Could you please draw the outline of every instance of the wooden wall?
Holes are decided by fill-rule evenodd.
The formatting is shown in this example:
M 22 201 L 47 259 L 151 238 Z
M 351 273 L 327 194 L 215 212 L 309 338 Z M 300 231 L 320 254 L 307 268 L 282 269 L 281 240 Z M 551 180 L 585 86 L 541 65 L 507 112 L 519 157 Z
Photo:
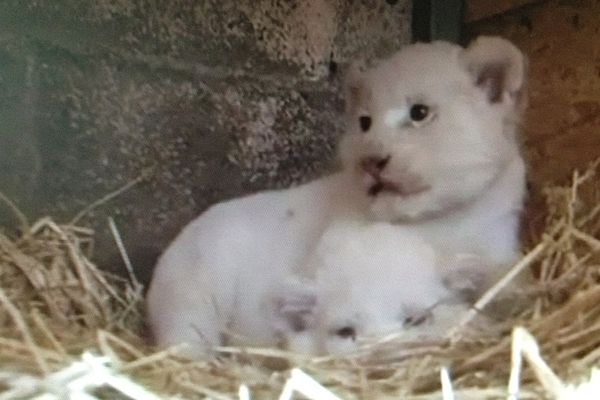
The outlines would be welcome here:
M 533 195 L 539 194 L 540 187 L 547 181 L 560 182 L 569 177 L 573 168 L 582 168 L 593 159 L 600 157 L 600 1 L 584 0 L 558 1 L 558 0 L 539 2 L 469 24 L 467 29 L 470 38 L 480 34 L 499 35 L 509 39 L 528 55 L 530 65 L 529 86 L 529 106 L 523 126 L 527 158 L 530 166 L 530 178 Z
M 465 14 L 464 18 L 466 22 L 473 22 L 500 14 L 505 13 L 528 4 L 536 2 L 540 2 L 540 0 L 467 0 L 465 3 Z

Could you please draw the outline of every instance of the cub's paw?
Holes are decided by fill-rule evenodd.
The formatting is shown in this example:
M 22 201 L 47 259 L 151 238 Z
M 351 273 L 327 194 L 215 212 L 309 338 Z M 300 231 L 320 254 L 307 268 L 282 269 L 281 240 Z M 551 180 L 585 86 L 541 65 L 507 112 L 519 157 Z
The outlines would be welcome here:
M 442 272 L 444 285 L 451 291 L 467 301 L 472 302 L 476 301 L 481 294 L 488 288 L 490 281 L 490 267 L 481 257 L 471 254 L 461 253 L 454 256 L 444 265 Z

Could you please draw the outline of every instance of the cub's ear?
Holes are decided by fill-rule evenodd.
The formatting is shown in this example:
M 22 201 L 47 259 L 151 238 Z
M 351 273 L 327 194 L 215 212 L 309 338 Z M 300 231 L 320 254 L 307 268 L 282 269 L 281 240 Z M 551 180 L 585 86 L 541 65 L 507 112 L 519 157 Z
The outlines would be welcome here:
M 364 71 L 366 67 L 365 63 L 361 61 L 352 61 L 349 66 L 344 79 L 344 88 L 343 92 L 345 103 L 345 109 L 348 114 L 352 114 L 356 112 L 366 100 L 366 96 L 368 95 L 368 90 L 364 81 Z
M 316 314 L 318 303 L 318 298 L 317 289 L 315 285 L 309 282 L 296 280 L 285 281 L 280 287 L 272 291 L 270 298 L 270 305 L 275 331 L 284 332 L 301 332 L 314 327 L 316 320 Z
M 483 36 L 475 40 L 463 51 L 462 60 L 465 66 L 473 78 L 474 83 L 485 92 L 490 103 L 497 103 L 507 101 L 511 101 L 517 105 L 523 101 L 523 90 L 525 85 L 527 61 L 519 49 L 507 40 L 497 37 L 487 37 Z

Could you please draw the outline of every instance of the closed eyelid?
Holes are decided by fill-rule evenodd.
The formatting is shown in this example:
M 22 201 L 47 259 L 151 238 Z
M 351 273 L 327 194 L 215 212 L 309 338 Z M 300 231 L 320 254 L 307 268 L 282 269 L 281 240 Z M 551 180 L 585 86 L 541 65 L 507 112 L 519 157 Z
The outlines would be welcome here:
M 346 338 L 350 339 L 355 340 L 357 336 L 357 331 L 355 327 L 353 326 L 347 325 L 349 326 L 345 326 L 337 328 L 333 333 L 337 336 L 346 339 Z
M 328 332 L 333 335 L 335 335 L 341 330 L 345 328 L 352 328 L 354 331 L 356 335 L 358 335 L 360 328 L 359 330 L 359 325 L 358 321 L 351 319 L 347 319 L 349 320 L 338 320 L 337 323 L 331 323 L 330 328 Z

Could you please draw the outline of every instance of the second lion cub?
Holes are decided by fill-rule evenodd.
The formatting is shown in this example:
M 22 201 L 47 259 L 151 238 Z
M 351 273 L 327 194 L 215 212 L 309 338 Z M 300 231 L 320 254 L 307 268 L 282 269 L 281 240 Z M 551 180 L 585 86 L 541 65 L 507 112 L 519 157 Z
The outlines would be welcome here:
M 465 287 L 463 279 L 472 280 L 475 291 L 483 290 L 494 277 L 505 270 L 518 255 L 519 216 L 524 196 L 525 169 L 516 137 L 525 80 L 525 61 L 520 51 L 506 40 L 483 36 L 466 48 L 443 42 L 411 45 L 366 72 L 353 75 L 348 81 L 346 89 L 348 131 L 339 148 L 343 171 L 292 189 L 262 192 L 214 205 L 189 224 L 171 244 L 158 261 L 147 298 L 150 326 L 159 345 L 190 342 L 195 356 L 205 356 L 210 347 L 219 344 L 224 331 L 232 326 L 241 327 L 243 334 L 258 343 L 270 341 L 274 332 L 262 319 L 263 312 L 257 300 L 275 282 L 293 273 L 303 275 L 302 268 L 326 228 L 341 218 L 392 223 L 422 238 L 451 263 L 440 262 L 439 272 L 451 290 Z M 464 265 L 457 261 L 470 260 Z

